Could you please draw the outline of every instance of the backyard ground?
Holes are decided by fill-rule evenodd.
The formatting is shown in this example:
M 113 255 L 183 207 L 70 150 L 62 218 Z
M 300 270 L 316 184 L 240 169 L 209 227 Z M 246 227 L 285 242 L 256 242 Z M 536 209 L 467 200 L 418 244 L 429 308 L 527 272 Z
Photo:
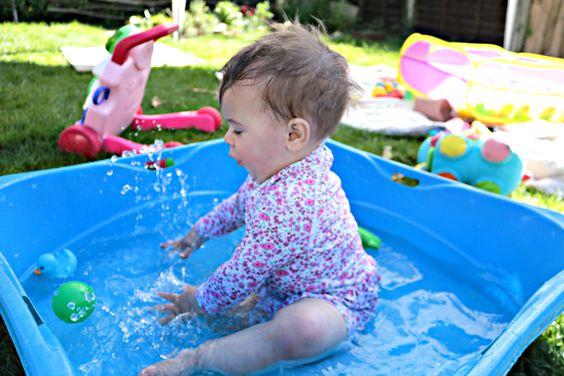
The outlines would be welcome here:
M 19 24 L 3 23 L 0 27 L 0 175 L 69 165 L 88 162 L 85 158 L 60 152 L 57 147 L 58 134 L 67 126 L 72 124 L 80 118 L 90 74 L 75 72 L 66 62 L 60 52 L 62 46 L 91 46 L 103 44 L 112 33 L 102 28 L 77 23 L 59 24 Z M 169 37 L 165 42 L 185 51 L 193 53 L 207 61 L 204 66 L 188 68 L 157 68 L 152 70 L 143 102 L 144 113 L 162 113 L 189 110 L 207 106 L 218 107 L 216 96 L 217 80 L 214 74 L 237 50 L 258 38 L 258 34 L 245 34 L 237 37 L 211 36 L 186 39 L 174 43 Z M 530 346 L 511 371 L 511 375 L 539 375 L 564 374 L 564 319 L 562 315 L 541 337 Z M 415 165 L 418 146 L 423 139 L 385 136 L 342 126 L 333 138 L 339 141 L 376 154 L 381 155 L 385 146 L 392 146 L 392 159 L 410 165 Z M 398 61 L 401 41 L 363 42 L 351 39 L 344 41 L 330 41 L 330 46 L 345 56 L 351 64 L 368 65 L 382 63 L 395 66 Z M 172 140 L 188 143 L 221 137 L 225 129 L 225 125 L 218 132 L 206 134 L 191 130 L 179 131 L 125 132 L 124 136 L 140 143 L 152 143 L 155 139 Z M 19 374 L 23 372 L 2 321 L 0 323 L 0 374 Z M 520 187 L 511 198 L 564 213 L 564 201 L 556 197 Z M 100 159 L 110 156 L 101 154 Z

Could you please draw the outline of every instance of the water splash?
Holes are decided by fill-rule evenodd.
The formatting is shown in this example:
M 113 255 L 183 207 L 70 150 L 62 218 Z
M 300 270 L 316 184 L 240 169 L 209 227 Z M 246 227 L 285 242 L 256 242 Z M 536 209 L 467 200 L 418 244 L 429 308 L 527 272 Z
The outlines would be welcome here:
M 126 195 L 132 188 L 132 186 L 128 184 L 125 184 L 122 188 L 120 192 L 122 196 L 123 195 Z

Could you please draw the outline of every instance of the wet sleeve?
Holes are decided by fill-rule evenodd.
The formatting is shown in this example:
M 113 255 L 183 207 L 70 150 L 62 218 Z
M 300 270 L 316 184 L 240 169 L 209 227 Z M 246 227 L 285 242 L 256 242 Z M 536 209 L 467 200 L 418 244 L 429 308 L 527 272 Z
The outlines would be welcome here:
M 238 191 L 223 201 L 210 212 L 201 218 L 195 223 L 194 228 L 200 237 L 207 239 L 223 235 L 231 232 L 243 226 L 245 213 L 245 199 L 248 195 L 248 191 L 249 177 L 238 190 Z
M 213 314 L 228 310 L 243 300 L 259 288 L 272 273 L 286 264 L 308 244 L 310 238 L 308 230 L 311 226 L 303 226 L 304 215 L 298 216 L 297 211 L 288 204 L 271 211 L 265 204 L 261 206 L 264 210 L 251 219 L 251 223 L 247 223 L 247 229 L 242 240 L 229 260 L 220 266 L 205 283 L 200 286 L 195 294 L 201 308 L 209 314 Z

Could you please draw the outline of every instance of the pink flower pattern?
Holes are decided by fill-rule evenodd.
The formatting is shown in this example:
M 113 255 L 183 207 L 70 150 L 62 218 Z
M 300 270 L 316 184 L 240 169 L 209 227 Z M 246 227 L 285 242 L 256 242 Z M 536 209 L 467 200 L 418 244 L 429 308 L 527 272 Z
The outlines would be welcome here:
M 361 330 L 374 313 L 378 297 L 378 277 L 375 260 L 364 251 L 359 237 L 357 224 L 351 213 L 349 203 L 341 187 L 340 178 L 330 170 L 333 160 L 332 152 L 323 144 L 305 158 L 286 167 L 261 184 L 256 184 L 249 175 L 236 193 L 225 200 L 195 224 L 195 230 L 205 239 L 228 233 L 246 224 L 246 230 L 240 243 L 229 260 L 224 263 L 197 289 L 196 297 L 203 310 L 210 314 L 226 311 L 254 292 L 258 294 L 260 308 L 272 314 L 285 306 L 304 298 L 319 298 L 332 302 L 343 316 L 349 332 Z

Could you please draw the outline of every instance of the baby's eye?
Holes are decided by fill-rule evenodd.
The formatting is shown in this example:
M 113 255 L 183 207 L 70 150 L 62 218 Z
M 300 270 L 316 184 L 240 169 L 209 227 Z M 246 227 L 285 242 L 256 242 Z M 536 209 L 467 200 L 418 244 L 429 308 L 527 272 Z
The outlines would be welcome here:
M 233 133 L 237 135 L 243 134 L 242 133 L 242 131 L 238 131 L 234 130 Z

